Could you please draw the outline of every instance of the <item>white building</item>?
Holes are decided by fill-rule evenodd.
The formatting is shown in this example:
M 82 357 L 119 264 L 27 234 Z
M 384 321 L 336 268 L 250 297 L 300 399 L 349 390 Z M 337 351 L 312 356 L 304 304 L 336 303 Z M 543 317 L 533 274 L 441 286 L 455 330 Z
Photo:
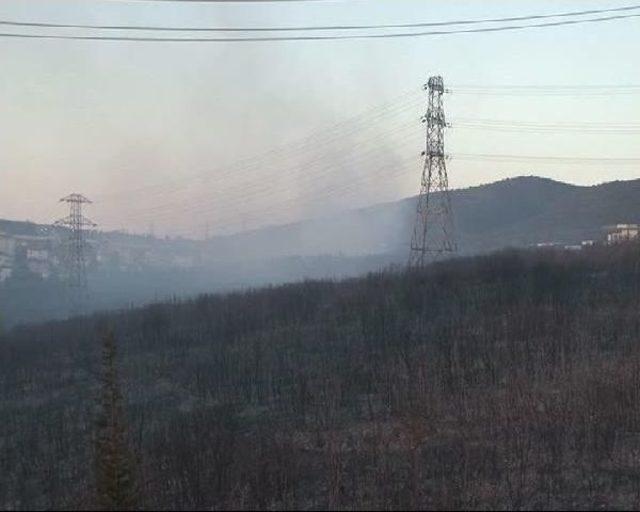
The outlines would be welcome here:
M 13 275 L 17 266 L 26 265 L 29 271 L 45 279 L 49 278 L 53 273 L 58 261 L 54 253 L 55 238 L 47 234 L 41 235 L 0 233 L 0 282 L 5 281 Z
M 637 224 L 619 224 L 606 227 L 607 233 L 607 244 L 616 244 L 638 239 L 640 231 L 640 226 Z
M 4 254 L 12 256 L 15 254 L 16 242 L 14 237 L 6 233 L 0 232 L 0 254 Z
M 0 233 L 0 283 L 11 277 L 14 265 L 16 245 L 15 239 L 6 233 Z
M 11 277 L 13 272 L 12 268 L 4 267 L 0 269 L 0 283 L 4 282 L 5 281 Z

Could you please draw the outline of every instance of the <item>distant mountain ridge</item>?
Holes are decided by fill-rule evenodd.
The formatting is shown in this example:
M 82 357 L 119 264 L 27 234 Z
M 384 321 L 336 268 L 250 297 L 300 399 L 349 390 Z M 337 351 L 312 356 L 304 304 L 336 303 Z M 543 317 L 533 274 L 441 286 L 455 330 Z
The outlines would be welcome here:
M 587 239 L 602 239 L 604 225 L 640 222 L 640 180 L 616 181 L 593 186 L 579 186 L 533 176 L 521 176 L 483 185 L 451 191 L 451 196 L 455 221 L 455 232 L 460 252 L 470 254 L 489 251 L 509 246 L 520 247 L 543 242 L 555 242 L 563 244 L 575 244 Z M 254 252 L 256 247 L 262 247 L 264 256 L 331 254 L 354 255 L 392 253 L 399 257 L 407 252 L 415 216 L 416 196 L 398 201 L 340 213 L 329 217 L 280 226 L 268 227 L 249 232 L 211 239 L 210 246 L 223 258 Z
M 591 186 L 578 186 L 534 176 L 521 176 L 469 188 L 453 190 L 451 196 L 455 221 L 455 235 L 461 254 L 473 254 L 508 247 L 520 247 L 543 242 L 556 242 L 562 244 L 575 244 L 588 239 L 602 239 L 604 225 L 640 222 L 640 180 L 617 181 Z M 358 256 L 377 254 L 395 255 L 399 262 L 406 256 L 415 217 L 416 196 L 401 200 L 379 204 L 356 210 L 343 211 L 330 216 L 283 225 L 269 226 L 238 234 L 214 237 L 204 242 L 154 239 L 156 244 L 185 244 L 192 249 L 201 248 L 209 261 L 261 260 L 293 256 L 337 255 Z M 42 231 L 40 226 L 32 223 L 0 220 L 0 232 L 35 234 Z M 124 237 L 132 241 L 148 237 L 102 232 L 101 237 Z
M 542 242 L 555 242 L 567 244 L 574 244 L 586 239 L 603 239 L 603 226 L 619 223 L 637 223 L 640 219 L 640 180 L 610 182 L 593 186 L 578 186 L 536 177 L 520 177 L 494 183 L 486 186 L 454 193 L 462 242 L 467 250 L 473 252 L 496 249 L 506 246 L 522 246 Z
M 340 279 L 407 263 L 415 215 L 416 197 L 340 213 L 328 217 L 260 229 L 228 236 L 220 236 L 204 241 L 169 238 L 165 239 L 112 232 L 99 232 L 91 237 L 98 254 L 89 274 L 91 299 L 85 306 L 88 311 L 117 308 L 175 297 L 181 297 L 319 278 Z M 587 240 L 604 238 L 604 225 L 640 222 L 640 180 L 607 183 L 590 187 L 576 186 L 536 177 L 519 177 L 476 187 L 451 191 L 459 253 L 465 255 L 484 253 L 507 247 L 522 247 L 544 242 L 572 245 Z M 8 326 L 68 315 L 68 307 L 62 298 L 68 289 L 59 284 L 57 279 L 29 280 L 24 276 L 20 279 L 6 280 L 0 287 L 0 315 Z M 0 220 L 0 231 L 23 236 L 25 240 L 42 237 L 59 238 L 57 229 L 32 223 Z

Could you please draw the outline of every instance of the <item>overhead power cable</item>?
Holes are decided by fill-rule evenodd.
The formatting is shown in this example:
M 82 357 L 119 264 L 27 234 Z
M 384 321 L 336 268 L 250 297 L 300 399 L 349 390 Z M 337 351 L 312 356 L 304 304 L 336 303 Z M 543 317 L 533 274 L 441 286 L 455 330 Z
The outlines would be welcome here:
M 634 129 L 607 129 L 585 128 L 554 128 L 534 127 L 500 126 L 475 124 L 468 124 L 461 123 L 451 126 L 456 129 L 475 129 L 485 131 L 525 133 L 554 133 L 552 134 L 563 133 L 597 134 L 620 135 L 635 135 L 640 133 L 640 128 Z
M 330 0 L 109 0 L 116 2 L 159 2 L 182 3 L 263 3 L 267 2 L 271 3 L 288 2 L 301 2 L 324 1 L 332 1 Z
M 312 35 L 280 36 L 236 37 L 197 37 L 193 38 L 171 37 L 121 36 L 81 35 L 47 34 L 15 33 L 0 33 L 0 37 L 22 39 L 76 40 L 93 41 L 163 42 L 172 43 L 231 43 L 254 42 L 300 41 L 343 40 L 370 39 L 406 38 L 460 34 L 485 33 L 525 30 L 539 28 L 565 26 L 589 23 L 594 23 L 634 18 L 640 17 L 640 13 L 634 13 L 584 19 L 574 19 L 522 25 L 508 25 L 467 29 L 441 30 L 414 32 L 402 32 L 375 34 Z
M 580 133 L 629 134 L 640 133 L 640 123 L 541 123 L 501 120 L 484 119 L 462 118 L 456 118 L 452 123 L 452 128 L 474 129 L 502 131 L 542 133 L 548 132 L 553 133 L 563 132 Z
M 503 125 L 526 126 L 549 127 L 579 127 L 622 128 L 640 128 L 640 122 L 632 122 L 628 123 L 624 122 L 613 123 L 601 122 L 590 122 L 552 123 L 541 123 L 529 121 L 483 118 L 477 118 L 455 117 L 454 120 L 466 123 L 480 123 L 490 125 Z
M 640 84 L 621 84 L 577 85 L 561 85 L 557 84 L 553 85 L 550 84 L 538 85 L 466 85 L 458 84 L 453 86 L 458 90 L 486 90 L 490 91 L 495 90 L 565 90 L 589 89 L 592 90 L 596 89 L 600 90 L 603 89 L 620 88 L 624 89 L 631 88 L 640 88 Z
M 584 157 L 546 156 L 520 155 L 498 154 L 482 154 L 460 153 L 455 153 L 450 156 L 455 159 L 468 160 L 478 160 L 523 162 L 527 161 L 545 163 L 543 162 L 564 163 L 587 164 L 606 164 L 629 165 L 636 165 L 640 164 L 640 158 L 626 158 L 602 157 L 598 158 Z
M 527 96 L 552 97 L 586 97 L 601 96 L 624 95 L 631 95 L 640 93 L 640 87 L 614 87 L 610 90 L 600 89 L 546 89 L 523 89 L 519 90 L 513 89 L 497 89 L 493 90 L 487 89 L 465 89 L 453 88 L 449 90 L 453 93 L 465 95 L 488 96 L 520 97 Z
M 118 25 L 96 24 L 68 23 L 37 22 L 8 20 L 0 20 L 0 25 L 21 27 L 86 29 L 107 30 L 159 31 L 200 32 L 278 32 L 301 31 L 332 31 L 418 28 L 430 27 L 498 23 L 593 15 L 599 14 L 640 10 L 640 5 L 630 5 L 616 8 L 598 9 L 537 15 L 528 15 L 511 17 L 476 19 L 470 19 L 446 21 L 391 24 L 345 25 L 270 27 L 174 27 L 147 25 Z
M 344 141 L 360 133 L 369 125 L 406 112 L 412 109 L 417 109 L 422 100 L 419 96 L 419 90 L 412 88 L 395 97 L 390 101 L 370 107 L 364 111 L 339 122 L 328 125 L 312 132 L 302 137 L 251 156 L 232 162 L 226 163 L 215 168 L 211 168 L 160 183 L 123 191 L 117 193 L 95 194 L 94 198 L 99 201 L 127 200 L 132 192 L 138 194 L 143 192 L 146 198 L 151 194 L 165 194 L 172 196 L 178 188 L 187 183 L 197 182 L 199 187 L 211 180 L 217 180 L 228 177 L 235 176 L 240 169 L 245 169 L 249 166 L 263 168 L 267 162 L 275 159 L 276 163 L 281 159 L 289 159 L 298 160 L 311 151 L 315 153 L 334 146 L 336 142 Z
M 277 166 L 277 181 L 295 186 L 297 197 L 306 192 L 310 195 L 316 194 L 316 183 L 333 177 L 332 181 L 344 174 L 345 167 L 356 169 L 369 169 L 373 165 L 379 163 L 388 150 L 379 144 L 380 140 L 398 133 L 407 132 L 410 126 L 404 122 L 374 139 L 344 147 L 332 153 L 332 157 L 328 159 L 325 155 L 319 154 L 303 162 L 294 161 L 284 165 Z M 215 187 L 204 189 L 195 196 L 191 195 L 188 202 L 179 199 L 163 201 L 160 205 L 135 210 L 135 217 L 139 219 L 146 214 L 151 214 L 156 218 L 167 215 L 170 217 L 177 212 L 185 212 L 193 210 L 204 211 L 210 204 L 215 209 L 228 205 L 236 207 L 240 197 L 244 205 L 260 200 L 273 198 L 273 191 L 264 185 L 265 181 L 256 179 L 256 172 L 260 172 L 259 168 L 243 168 L 240 181 L 229 183 L 227 179 L 212 175 L 211 180 Z M 398 148 L 410 142 L 405 135 L 394 146 Z M 212 189 L 217 199 L 212 198 Z M 273 178 L 270 183 L 275 187 Z

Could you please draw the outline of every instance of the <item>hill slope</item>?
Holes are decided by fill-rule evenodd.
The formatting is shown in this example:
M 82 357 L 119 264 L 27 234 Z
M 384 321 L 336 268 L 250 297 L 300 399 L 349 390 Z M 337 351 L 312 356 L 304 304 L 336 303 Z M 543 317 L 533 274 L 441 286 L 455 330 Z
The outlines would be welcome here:
M 591 187 L 576 186 L 536 177 L 518 177 L 472 188 L 456 190 L 451 193 L 459 247 L 462 252 L 468 254 L 499 249 L 508 246 L 521 246 L 550 241 L 574 245 L 586 239 L 602 239 L 602 227 L 607 224 L 640 222 L 640 180 L 607 183 Z M 281 226 L 270 227 L 226 237 L 215 237 L 210 244 L 212 252 L 221 258 L 230 258 L 239 254 L 255 254 L 257 246 L 263 256 L 335 254 L 340 253 L 354 255 L 388 253 L 398 254 L 400 261 L 405 259 L 415 215 L 415 197 L 404 200 L 341 213 L 330 217 Z
M 610 182 L 594 186 L 577 186 L 532 176 L 523 176 L 451 192 L 458 242 L 461 251 L 467 254 L 552 241 L 567 244 L 577 243 L 585 239 L 601 239 L 603 226 L 618 223 L 640 223 L 640 180 Z M 237 261 L 241 259 L 263 260 L 275 257 L 333 255 L 365 255 L 391 253 L 406 256 L 415 217 L 416 197 L 399 201 L 381 204 L 362 209 L 341 212 L 331 216 L 284 225 L 271 226 L 227 236 L 216 236 L 203 244 L 209 261 Z M 41 226 L 24 222 L 0 220 L 0 231 L 23 234 L 38 234 Z M 186 240 L 153 240 L 156 245 L 174 245 L 195 251 L 201 245 L 197 242 L 188 244 Z M 109 239 L 137 239 L 135 235 L 104 233 L 99 236 Z
M 131 249 L 121 260 L 134 262 L 139 254 L 149 254 L 149 264 L 122 269 L 100 264 L 90 275 L 92 295 L 85 305 L 87 311 L 113 308 L 134 303 L 139 304 L 161 298 L 295 281 L 305 278 L 341 277 L 358 275 L 394 264 L 405 264 L 414 220 L 415 197 L 405 200 L 337 214 L 332 217 L 267 228 L 225 237 L 217 237 L 205 242 L 190 240 L 167 240 L 114 233 L 101 233 L 98 239 Z M 452 192 L 456 220 L 458 244 L 462 254 L 476 254 L 509 246 L 520 247 L 545 241 L 574 244 L 586 239 L 601 239 L 603 225 L 621 222 L 637 222 L 640 218 L 640 180 L 609 183 L 592 187 L 579 187 L 533 177 L 523 177 Z M 67 289 L 54 280 L 42 282 L 15 279 L 0 286 L 0 324 L 10 325 L 65 316 L 68 312 Z M 45 227 L 26 223 L 0 221 L 0 229 L 16 233 L 35 234 L 46 231 Z M 150 262 L 169 262 L 178 259 L 195 262 L 191 269 Z M 102 262 L 111 261 L 111 254 L 106 254 Z
M 92 508 L 95 502 L 92 482 L 94 413 L 99 377 L 99 331 L 107 325 L 114 329 L 119 346 L 121 379 L 128 405 L 128 438 L 137 458 L 141 504 L 150 509 L 354 509 L 532 509 L 637 508 L 637 452 L 640 427 L 640 288 L 639 247 L 630 246 L 570 253 L 507 253 L 441 263 L 419 272 L 377 274 L 341 282 L 311 282 L 147 307 L 139 310 L 18 329 L 0 339 L 0 432 L 3 476 L 0 485 L 0 501 L 4 508 Z

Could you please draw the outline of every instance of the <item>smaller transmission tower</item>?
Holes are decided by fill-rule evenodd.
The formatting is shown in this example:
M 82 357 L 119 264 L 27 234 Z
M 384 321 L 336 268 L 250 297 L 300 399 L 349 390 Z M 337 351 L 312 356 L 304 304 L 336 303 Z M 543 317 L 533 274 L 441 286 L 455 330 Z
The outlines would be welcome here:
M 96 227 L 95 223 L 83 216 L 82 211 L 83 204 L 91 204 L 90 200 L 78 193 L 73 193 L 59 200 L 69 204 L 70 211 L 69 215 L 55 222 L 55 225 L 67 228 L 69 232 L 69 236 L 66 242 L 66 249 L 65 253 L 67 272 L 67 279 L 71 292 L 71 296 L 73 303 L 73 308 L 75 312 L 79 310 L 88 291 L 88 286 L 86 268 L 86 241 L 84 236 L 86 227 Z
M 443 105 L 444 85 L 442 76 L 431 76 L 424 87 L 428 92 L 428 103 L 427 112 L 423 119 L 426 124 L 426 148 L 424 152 L 425 160 L 421 177 L 421 186 L 417 204 L 416 218 L 411 243 L 409 265 L 422 267 L 432 259 L 457 250 L 453 237 L 453 218 L 448 185 L 448 179 L 445 160 L 446 156 L 444 149 L 444 131 L 447 125 Z

